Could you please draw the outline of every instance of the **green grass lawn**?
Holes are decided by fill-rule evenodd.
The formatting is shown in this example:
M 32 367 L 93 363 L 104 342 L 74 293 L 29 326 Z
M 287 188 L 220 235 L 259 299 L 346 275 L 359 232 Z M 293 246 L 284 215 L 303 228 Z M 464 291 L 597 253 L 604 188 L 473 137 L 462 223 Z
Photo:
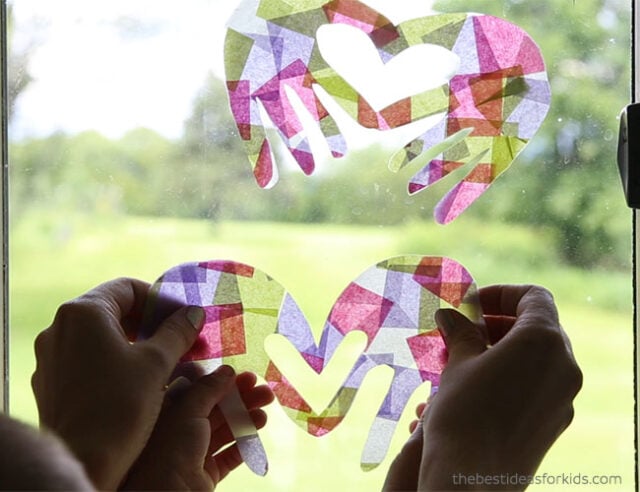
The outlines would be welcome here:
M 554 292 L 564 327 L 570 335 L 576 356 L 584 372 L 584 387 L 576 401 L 576 415 L 572 426 L 562 435 L 543 463 L 539 472 L 622 475 L 622 487 L 607 486 L 605 490 L 634 490 L 632 329 L 630 273 L 589 271 L 562 267 L 552 253 L 551 238 L 542 231 L 460 220 L 446 228 L 429 224 L 379 228 L 324 225 L 303 225 L 260 223 L 211 223 L 206 221 L 131 217 L 53 219 L 42 215 L 22 218 L 11 230 L 10 247 L 11 382 L 11 412 L 18 417 L 35 424 L 37 417 L 29 380 L 34 369 L 33 338 L 49 324 L 59 304 L 101 282 L 122 275 L 138 277 L 153 282 L 163 271 L 186 260 L 231 259 L 252 264 L 276 278 L 294 295 L 318 335 L 333 301 L 353 278 L 379 260 L 401 254 L 445 254 L 465 264 L 481 286 L 490 283 L 541 283 Z M 344 423 L 324 438 L 311 438 L 290 421 L 276 404 L 270 407 L 270 425 L 261 433 L 271 463 L 267 478 L 254 477 L 244 468 L 224 481 L 221 490 L 379 490 L 389 459 L 373 472 L 360 472 L 360 454 L 369 426 L 384 395 L 390 377 L 386 368 L 378 368 L 369 375 Z M 343 362 L 321 377 L 297 367 L 290 369 L 300 374 L 309 399 L 323 405 L 347 372 L 354 354 L 345 349 Z M 405 438 L 412 411 L 406 410 L 391 448 L 397 451 Z M 410 406 L 425 398 L 426 387 L 415 394 Z M 581 486 L 580 490 L 600 490 L 604 487 Z M 529 490 L 554 490 L 546 486 Z M 561 484 L 556 490 L 572 490 Z

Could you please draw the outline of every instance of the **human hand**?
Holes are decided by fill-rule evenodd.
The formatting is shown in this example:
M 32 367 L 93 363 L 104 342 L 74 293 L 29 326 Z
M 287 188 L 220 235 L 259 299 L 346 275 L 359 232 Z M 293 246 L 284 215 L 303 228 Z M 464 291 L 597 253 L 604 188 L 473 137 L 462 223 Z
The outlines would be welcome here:
M 175 392 L 170 388 L 168 397 L 149 442 L 127 479 L 123 488 L 133 490 L 212 490 L 231 471 L 243 462 L 236 444 L 221 449 L 235 440 L 217 404 L 233 389 L 234 382 L 256 427 L 261 429 L 266 423 L 267 417 L 261 407 L 273 402 L 273 393 L 267 385 L 256 386 L 256 376 L 252 373 L 242 373 L 235 377 L 233 369 L 228 366 L 222 366 L 209 375 L 203 376 L 192 384 L 182 377 L 186 388 L 180 388 Z
M 81 463 L 72 455 L 58 437 L 50 433 L 40 432 L 21 422 L 11 418 L 0 412 L 0 441 L 2 445 L 0 452 L 0 489 L 4 491 L 52 490 L 94 491 L 93 486 L 86 475 Z
M 118 279 L 101 285 L 59 308 L 52 325 L 37 337 L 35 345 L 37 367 L 32 379 L 41 424 L 58 434 L 84 466 L 97 489 L 116 489 L 147 443 L 162 407 L 167 382 L 179 359 L 195 341 L 204 321 L 204 313 L 201 308 L 191 307 L 180 309 L 162 323 L 152 338 L 131 344 L 129 339 L 139 325 L 150 285 L 134 279 Z
M 415 430 L 391 466 L 384 490 L 523 490 L 527 483 L 514 483 L 532 476 L 549 448 L 573 419 L 573 400 L 582 385 L 582 375 L 575 361 L 568 338 L 560 326 L 552 295 L 543 288 L 532 286 L 490 286 L 479 291 L 486 327 L 477 326 L 455 310 L 441 310 L 436 313 L 436 321 L 444 336 L 450 359 L 442 375 L 439 391 L 422 411 L 422 425 L 414 425 Z M 477 475 L 495 483 L 469 484 L 465 478 Z

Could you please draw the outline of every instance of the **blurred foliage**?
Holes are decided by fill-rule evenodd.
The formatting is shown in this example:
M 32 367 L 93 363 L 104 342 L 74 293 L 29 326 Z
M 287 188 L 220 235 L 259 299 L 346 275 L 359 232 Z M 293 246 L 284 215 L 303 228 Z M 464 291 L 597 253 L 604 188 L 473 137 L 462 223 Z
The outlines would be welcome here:
M 27 209 L 40 206 L 99 212 L 206 218 L 213 220 L 256 220 L 385 225 L 431 221 L 432 209 L 439 198 L 465 170 L 459 170 L 429 191 L 409 197 L 405 188 L 411 170 L 395 175 L 388 171 L 386 162 L 392 151 L 378 146 L 352 151 L 343 159 L 331 159 L 312 178 L 281 165 L 282 180 L 270 191 L 258 190 L 228 108 L 224 83 L 210 75 L 193 101 L 192 113 L 185 123 L 183 136 L 175 142 L 149 129 L 139 128 L 114 141 L 91 131 L 75 135 L 55 134 L 45 138 L 13 141 L 10 149 L 12 217 L 15 221 Z M 542 128 L 515 163 L 465 214 L 483 221 L 527 224 L 554 237 L 553 257 L 573 265 L 628 269 L 630 258 L 629 213 L 625 206 L 615 163 L 618 113 L 630 98 L 630 15 L 628 3 L 622 0 L 559 0 L 540 2 L 475 0 L 472 10 L 500 16 L 524 27 L 540 45 L 547 64 L 553 95 L 551 110 Z M 454 0 L 435 4 L 439 11 L 469 11 L 469 2 Z
M 8 78 L 7 82 L 8 100 L 8 105 L 7 110 L 9 121 L 12 118 L 17 98 L 27 87 L 31 83 L 33 79 L 27 68 L 29 59 L 29 51 L 32 46 L 16 46 L 14 33 L 15 29 L 15 23 L 12 5 L 6 5 L 6 32 L 8 44 L 7 48 L 7 64 Z

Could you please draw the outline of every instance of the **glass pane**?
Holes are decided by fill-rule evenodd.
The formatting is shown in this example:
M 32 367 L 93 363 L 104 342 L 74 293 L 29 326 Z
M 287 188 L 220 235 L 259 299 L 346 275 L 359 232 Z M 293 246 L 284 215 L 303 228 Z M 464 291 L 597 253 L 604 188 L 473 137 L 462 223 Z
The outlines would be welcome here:
M 634 490 L 632 322 L 630 256 L 631 219 L 623 199 L 615 167 L 617 114 L 630 98 L 630 5 L 623 0 L 475 1 L 418 2 L 414 0 L 366 2 L 396 22 L 432 12 L 485 12 L 523 27 L 541 47 L 552 88 L 551 110 L 538 133 L 511 167 L 466 212 L 445 227 L 433 222 L 433 206 L 461 175 L 459 171 L 430 189 L 409 197 L 406 190 L 409 172 L 390 173 L 387 162 L 404 137 L 355 129 L 351 149 L 343 159 L 322 158 L 312 176 L 303 175 L 282 146 L 274 145 L 281 176 L 275 188 L 263 191 L 256 184 L 228 105 L 224 79 L 223 45 L 226 22 L 238 2 L 195 0 L 183 3 L 134 0 L 103 2 L 15 0 L 9 2 L 10 182 L 11 411 L 34 424 L 38 417 L 28 381 L 34 369 L 33 340 L 51 321 L 58 305 L 103 281 L 125 275 L 152 282 L 166 270 L 185 261 L 228 259 L 254 265 L 286 286 L 306 314 L 317 340 L 332 304 L 348 283 L 376 262 L 402 254 L 445 255 L 467 266 L 480 286 L 496 283 L 537 283 L 552 290 L 584 375 L 584 386 L 575 403 L 575 420 L 548 454 L 538 474 L 611 477 L 608 490 Z M 407 406 L 385 461 L 373 472 L 360 472 L 360 454 L 369 428 L 390 381 L 390 372 L 376 368 L 367 378 L 343 424 L 319 440 L 304 433 L 274 404 L 269 408 L 270 425 L 261 433 L 270 462 L 270 474 L 260 479 L 243 468 L 224 481 L 230 490 L 342 490 L 346 483 L 365 491 L 380 487 L 391 458 L 404 442 L 415 405 L 429 394 L 428 384 L 420 388 Z M 328 375 L 315 376 L 307 366 L 281 363 L 284 374 L 299 375 L 301 393 L 323 409 L 350 368 L 361 343 L 354 339 Z M 528 490 L 552 490 L 551 480 Z M 595 490 L 602 486 L 587 485 L 580 490 Z M 559 476 L 556 487 L 566 488 Z

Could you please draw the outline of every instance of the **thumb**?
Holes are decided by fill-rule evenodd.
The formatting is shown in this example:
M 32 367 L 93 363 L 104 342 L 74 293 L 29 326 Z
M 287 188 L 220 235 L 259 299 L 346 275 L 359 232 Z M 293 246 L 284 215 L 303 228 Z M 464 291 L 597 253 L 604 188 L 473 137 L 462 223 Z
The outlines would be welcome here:
M 159 353 L 167 371 L 171 372 L 174 368 L 182 356 L 189 350 L 196 340 L 204 324 L 205 318 L 205 313 L 202 307 L 194 306 L 189 306 L 180 309 L 162 322 L 154 334 L 147 340 L 143 342 L 145 346 L 154 350 Z
M 461 313 L 452 309 L 439 309 L 435 314 L 435 320 L 436 324 L 442 333 L 449 356 L 448 360 L 448 364 L 453 364 L 484 352 L 487 347 L 487 341 L 478 327 Z

